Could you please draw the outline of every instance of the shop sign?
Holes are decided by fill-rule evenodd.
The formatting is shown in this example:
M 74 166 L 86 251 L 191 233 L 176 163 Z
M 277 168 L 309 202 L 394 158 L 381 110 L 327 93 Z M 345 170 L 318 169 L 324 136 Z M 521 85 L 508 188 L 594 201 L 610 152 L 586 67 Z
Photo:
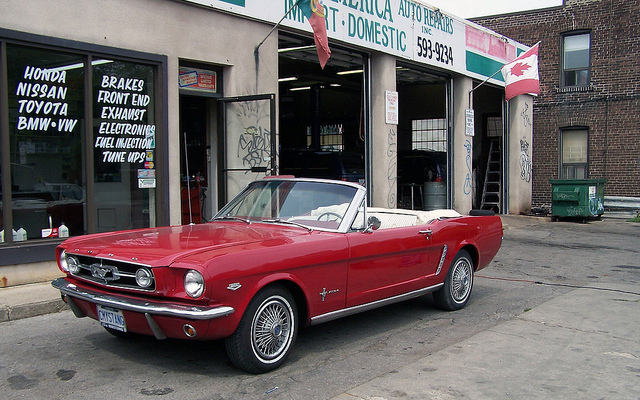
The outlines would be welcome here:
M 155 137 L 156 125 L 148 123 L 148 108 L 153 106 L 151 95 L 146 93 L 147 84 L 144 79 L 121 76 L 117 74 L 104 74 L 99 77 L 99 86 L 96 90 L 96 103 L 98 107 L 97 117 L 99 121 L 95 137 L 94 148 L 101 151 L 96 161 L 105 164 L 115 164 L 120 163 L 143 164 L 151 157 L 153 160 L 153 150 L 155 146 Z
M 474 136 L 474 110 L 472 109 L 466 109 L 466 136 Z
M 476 78 L 485 79 L 500 69 L 502 65 L 510 61 L 527 48 L 523 45 L 478 25 L 442 11 L 429 5 L 409 0 L 323 0 L 328 37 L 333 40 L 356 45 Z M 275 24 L 286 14 L 282 25 L 311 33 L 311 28 L 299 7 L 294 7 L 287 13 L 296 0 L 282 0 L 274 3 L 262 0 L 186 0 L 193 3 L 250 18 Z M 496 84 L 505 85 L 499 73 L 489 81 Z
M 180 89 L 209 93 L 217 93 L 217 75 L 215 71 L 212 71 L 194 68 L 180 67 L 179 70 L 179 85 Z
M 64 135 L 73 132 L 78 122 L 78 118 L 73 118 L 69 112 L 69 104 L 66 97 L 68 91 L 67 80 L 67 70 L 60 68 L 42 68 L 27 65 L 22 76 L 23 80 L 19 81 L 15 92 L 17 99 L 19 116 L 17 117 L 16 130 L 21 131 L 41 131 L 46 132 L 51 129 L 60 135 Z
M 138 169 L 137 171 L 137 175 L 139 179 L 150 178 L 156 178 L 156 170 L 154 169 Z
M 138 188 L 141 189 L 151 189 L 156 188 L 156 179 L 154 178 L 151 178 L 147 179 L 138 179 Z
M 386 91 L 386 124 L 398 124 L 398 92 L 394 91 Z

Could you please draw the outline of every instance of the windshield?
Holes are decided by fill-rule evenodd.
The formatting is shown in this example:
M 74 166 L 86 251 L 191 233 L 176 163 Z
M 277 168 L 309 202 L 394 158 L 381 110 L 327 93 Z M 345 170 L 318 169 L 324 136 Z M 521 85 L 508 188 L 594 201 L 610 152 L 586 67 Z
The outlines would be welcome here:
M 215 219 L 236 218 L 248 221 L 283 223 L 293 223 L 307 227 L 331 230 L 337 229 L 345 215 L 349 206 L 357 191 L 355 187 L 324 182 L 263 180 L 252 183 L 217 214 Z

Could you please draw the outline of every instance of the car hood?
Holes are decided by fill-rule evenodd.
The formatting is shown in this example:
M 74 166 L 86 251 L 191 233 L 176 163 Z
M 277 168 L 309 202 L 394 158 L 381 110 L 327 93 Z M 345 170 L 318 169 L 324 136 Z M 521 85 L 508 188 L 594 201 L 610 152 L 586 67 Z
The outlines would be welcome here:
M 283 242 L 281 240 L 310 233 L 307 229 L 272 224 L 256 223 L 248 224 L 244 222 L 227 221 L 202 224 L 154 228 L 86 235 L 69 239 L 60 246 L 70 253 L 88 255 L 95 257 L 147 265 L 152 267 L 159 266 L 166 266 L 185 257 L 208 251 L 258 242 L 262 243 L 274 241 Z

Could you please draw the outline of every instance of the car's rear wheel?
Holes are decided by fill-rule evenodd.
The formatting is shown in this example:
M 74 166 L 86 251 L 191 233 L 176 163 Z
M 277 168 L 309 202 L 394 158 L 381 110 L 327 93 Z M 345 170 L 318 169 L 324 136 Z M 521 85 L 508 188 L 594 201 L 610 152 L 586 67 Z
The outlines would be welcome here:
M 250 302 L 235 332 L 225 340 L 227 352 L 233 364 L 237 367 L 251 373 L 263 373 L 277 368 L 282 365 L 288 356 L 297 336 L 297 326 L 298 320 L 296 304 L 290 293 L 280 285 L 268 287 L 257 294 Z
M 464 250 L 460 250 L 456 255 L 449 269 L 444 282 L 444 286 L 434 293 L 433 297 L 437 306 L 442 309 L 450 311 L 461 309 L 466 305 L 470 296 L 472 290 L 474 277 L 474 268 L 472 260 L 468 252 Z

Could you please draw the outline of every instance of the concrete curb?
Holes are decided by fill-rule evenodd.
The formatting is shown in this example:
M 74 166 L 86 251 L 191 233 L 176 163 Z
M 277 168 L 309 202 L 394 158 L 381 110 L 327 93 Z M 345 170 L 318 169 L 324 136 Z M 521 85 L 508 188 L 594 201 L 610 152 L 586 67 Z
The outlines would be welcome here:
M 0 289 L 0 322 L 12 321 L 53 313 L 59 312 L 67 308 L 66 304 L 61 300 L 59 291 L 52 287 L 50 282 L 41 282 L 32 284 L 3 288 Z
M 23 304 L 12 306 L 4 305 L 0 306 L 0 322 L 12 321 L 59 312 L 68 308 L 64 302 L 60 299 L 58 300 L 53 300 L 41 301 L 28 304 Z

